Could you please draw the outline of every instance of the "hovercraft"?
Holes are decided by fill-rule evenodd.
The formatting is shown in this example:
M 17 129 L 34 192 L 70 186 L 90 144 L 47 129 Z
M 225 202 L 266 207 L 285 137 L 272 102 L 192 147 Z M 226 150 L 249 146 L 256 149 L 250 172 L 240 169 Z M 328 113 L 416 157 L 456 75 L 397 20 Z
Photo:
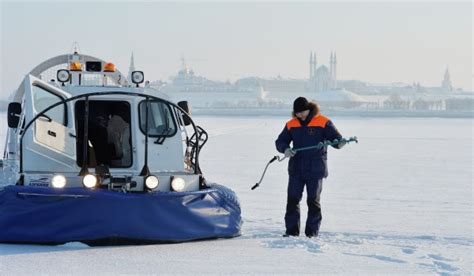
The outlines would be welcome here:
M 224 186 L 207 182 L 199 166 L 199 154 L 208 137 L 206 131 L 193 123 L 187 101 L 175 103 L 165 94 L 144 84 L 143 71 L 132 71 L 127 78 L 113 64 L 94 57 L 74 52 L 49 59 L 37 66 L 29 73 L 16 91 L 14 100 L 8 106 L 8 128 L 4 155 L 0 163 L 0 243 L 60 244 L 76 241 L 92 245 L 165 243 L 239 236 L 242 224 L 240 206 L 235 193 Z

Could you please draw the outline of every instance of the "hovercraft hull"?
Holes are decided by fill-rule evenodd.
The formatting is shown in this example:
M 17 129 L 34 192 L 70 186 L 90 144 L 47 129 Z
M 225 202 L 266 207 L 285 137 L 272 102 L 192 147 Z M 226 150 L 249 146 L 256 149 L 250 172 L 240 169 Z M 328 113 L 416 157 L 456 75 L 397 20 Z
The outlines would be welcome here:
M 57 189 L 26 186 L 8 186 L 0 190 L 0 243 L 60 244 L 76 241 L 93 245 L 138 244 L 177 242 L 216 238 L 228 238 L 239 236 L 242 224 L 240 206 L 234 194 L 231 190 L 219 185 L 215 185 L 210 188 L 194 192 L 123 193 L 105 190 L 89 190 L 82 188 Z

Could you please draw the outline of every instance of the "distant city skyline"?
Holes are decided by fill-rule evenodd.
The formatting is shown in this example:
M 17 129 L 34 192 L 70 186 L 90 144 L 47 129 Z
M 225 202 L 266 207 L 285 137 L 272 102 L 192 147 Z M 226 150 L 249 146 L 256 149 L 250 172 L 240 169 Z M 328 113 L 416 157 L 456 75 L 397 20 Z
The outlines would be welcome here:
M 426 86 L 440 86 L 448 65 L 453 87 L 472 91 L 472 2 L 444 3 L 437 2 L 333 3 L 326 2 L 306 3 L 118 3 L 27 3 L 1 2 L 1 33 L 0 99 L 7 97 L 20 83 L 25 74 L 39 63 L 51 57 L 70 52 L 74 41 L 78 42 L 82 53 L 96 56 L 115 63 L 122 72 L 127 73 L 130 61 L 130 56 L 133 50 L 136 70 L 143 70 L 147 80 L 168 80 L 169 76 L 175 75 L 181 66 L 180 60 L 183 55 L 197 74 L 216 80 L 232 80 L 252 76 L 269 78 L 278 76 L 302 79 L 308 79 L 308 57 L 311 51 L 315 51 L 318 57 L 318 64 L 329 64 L 330 52 L 337 52 L 338 63 L 337 74 L 341 80 L 355 79 L 372 83 L 416 82 Z

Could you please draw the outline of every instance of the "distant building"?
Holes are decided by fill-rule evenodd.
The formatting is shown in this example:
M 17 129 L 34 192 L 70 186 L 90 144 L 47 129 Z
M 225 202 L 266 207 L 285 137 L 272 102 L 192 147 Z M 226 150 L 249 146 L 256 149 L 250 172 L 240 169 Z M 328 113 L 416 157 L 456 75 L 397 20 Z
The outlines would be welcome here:
M 443 80 L 441 86 L 442 91 L 445 92 L 452 92 L 453 90 L 452 81 L 451 83 L 450 77 L 449 70 L 447 67 L 446 69 Z
M 195 75 L 193 70 L 189 68 L 189 67 L 183 59 L 182 64 L 182 68 L 178 73 L 173 79 L 172 81 L 173 85 L 178 86 L 188 86 L 203 85 L 206 81 L 206 79 L 199 77 Z
M 169 81 L 156 81 L 149 83 L 150 87 L 156 88 L 177 100 L 187 100 L 194 106 L 198 108 L 290 108 L 295 96 L 304 96 L 319 103 L 327 110 L 356 110 L 360 111 L 379 110 L 405 110 L 428 111 L 451 110 L 466 110 L 472 106 L 473 94 L 454 89 L 450 77 L 449 70 L 446 69 L 443 80 L 440 86 L 431 87 L 422 85 L 415 81 L 410 84 L 402 82 L 380 83 L 370 83 L 357 80 L 338 80 L 337 73 L 337 60 L 336 53 L 330 53 L 329 65 L 318 65 L 316 54 L 311 51 L 309 61 L 309 78 L 296 79 L 283 77 L 279 75 L 271 78 L 264 78 L 252 76 L 239 79 L 234 82 L 211 80 L 197 74 L 191 69 L 183 58 L 181 67 L 176 75 L 170 77 Z M 134 58 L 132 53 L 130 68 L 130 72 L 134 70 Z
M 280 93 L 278 92 L 287 93 L 301 93 L 305 92 L 307 86 L 307 82 L 305 80 L 299 79 L 283 78 L 279 76 L 277 78 L 267 79 L 256 77 L 251 77 L 240 79 L 235 82 L 235 86 L 236 86 L 238 90 L 245 90 L 244 87 L 251 87 L 260 86 L 266 91 Z
M 228 92 L 235 91 L 236 89 L 233 84 L 228 81 L 216 81 L 210 80 L 204 77 L 196 75 L 194 71 L 188 66 L 183 57 L 182 62 L 182 68 L 178 71 L 177 75 L 171 77 L 171 82 L 172 83 L 168 84 L 153 82 L 150 85 L 153 87 L 161 86 L 165 93 L 184 92 Z
M 338 87 L 337 82 L 337 60 L 336 53 L 331 53 L 330 57 L 329 68 L 325 65 L 317 66 L 317 60 L 316 53 L 310 52 L 309 65 L 310 69 L 309 71 L 308 90 L 311 92 L 320 92 L 332 90 L 336 89 Z

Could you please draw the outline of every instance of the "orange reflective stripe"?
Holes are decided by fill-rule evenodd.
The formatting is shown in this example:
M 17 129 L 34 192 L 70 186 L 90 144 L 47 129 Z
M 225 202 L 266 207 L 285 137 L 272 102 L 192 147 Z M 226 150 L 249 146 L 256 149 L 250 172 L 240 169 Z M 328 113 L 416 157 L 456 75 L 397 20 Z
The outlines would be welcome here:
M 329 120 L 328 118 L 322 115 L 318 115 L 318 116 L 313 117 L 309 124 L 307 125 L 310 127 L 320 127 L 324 128 Z
M 292 129 L 290 128 L 301 127 L 301 125 L 298 119 L 295 118 L 293 119 L 289 121 L 288 121 L 286 125 L 288 130 Z

